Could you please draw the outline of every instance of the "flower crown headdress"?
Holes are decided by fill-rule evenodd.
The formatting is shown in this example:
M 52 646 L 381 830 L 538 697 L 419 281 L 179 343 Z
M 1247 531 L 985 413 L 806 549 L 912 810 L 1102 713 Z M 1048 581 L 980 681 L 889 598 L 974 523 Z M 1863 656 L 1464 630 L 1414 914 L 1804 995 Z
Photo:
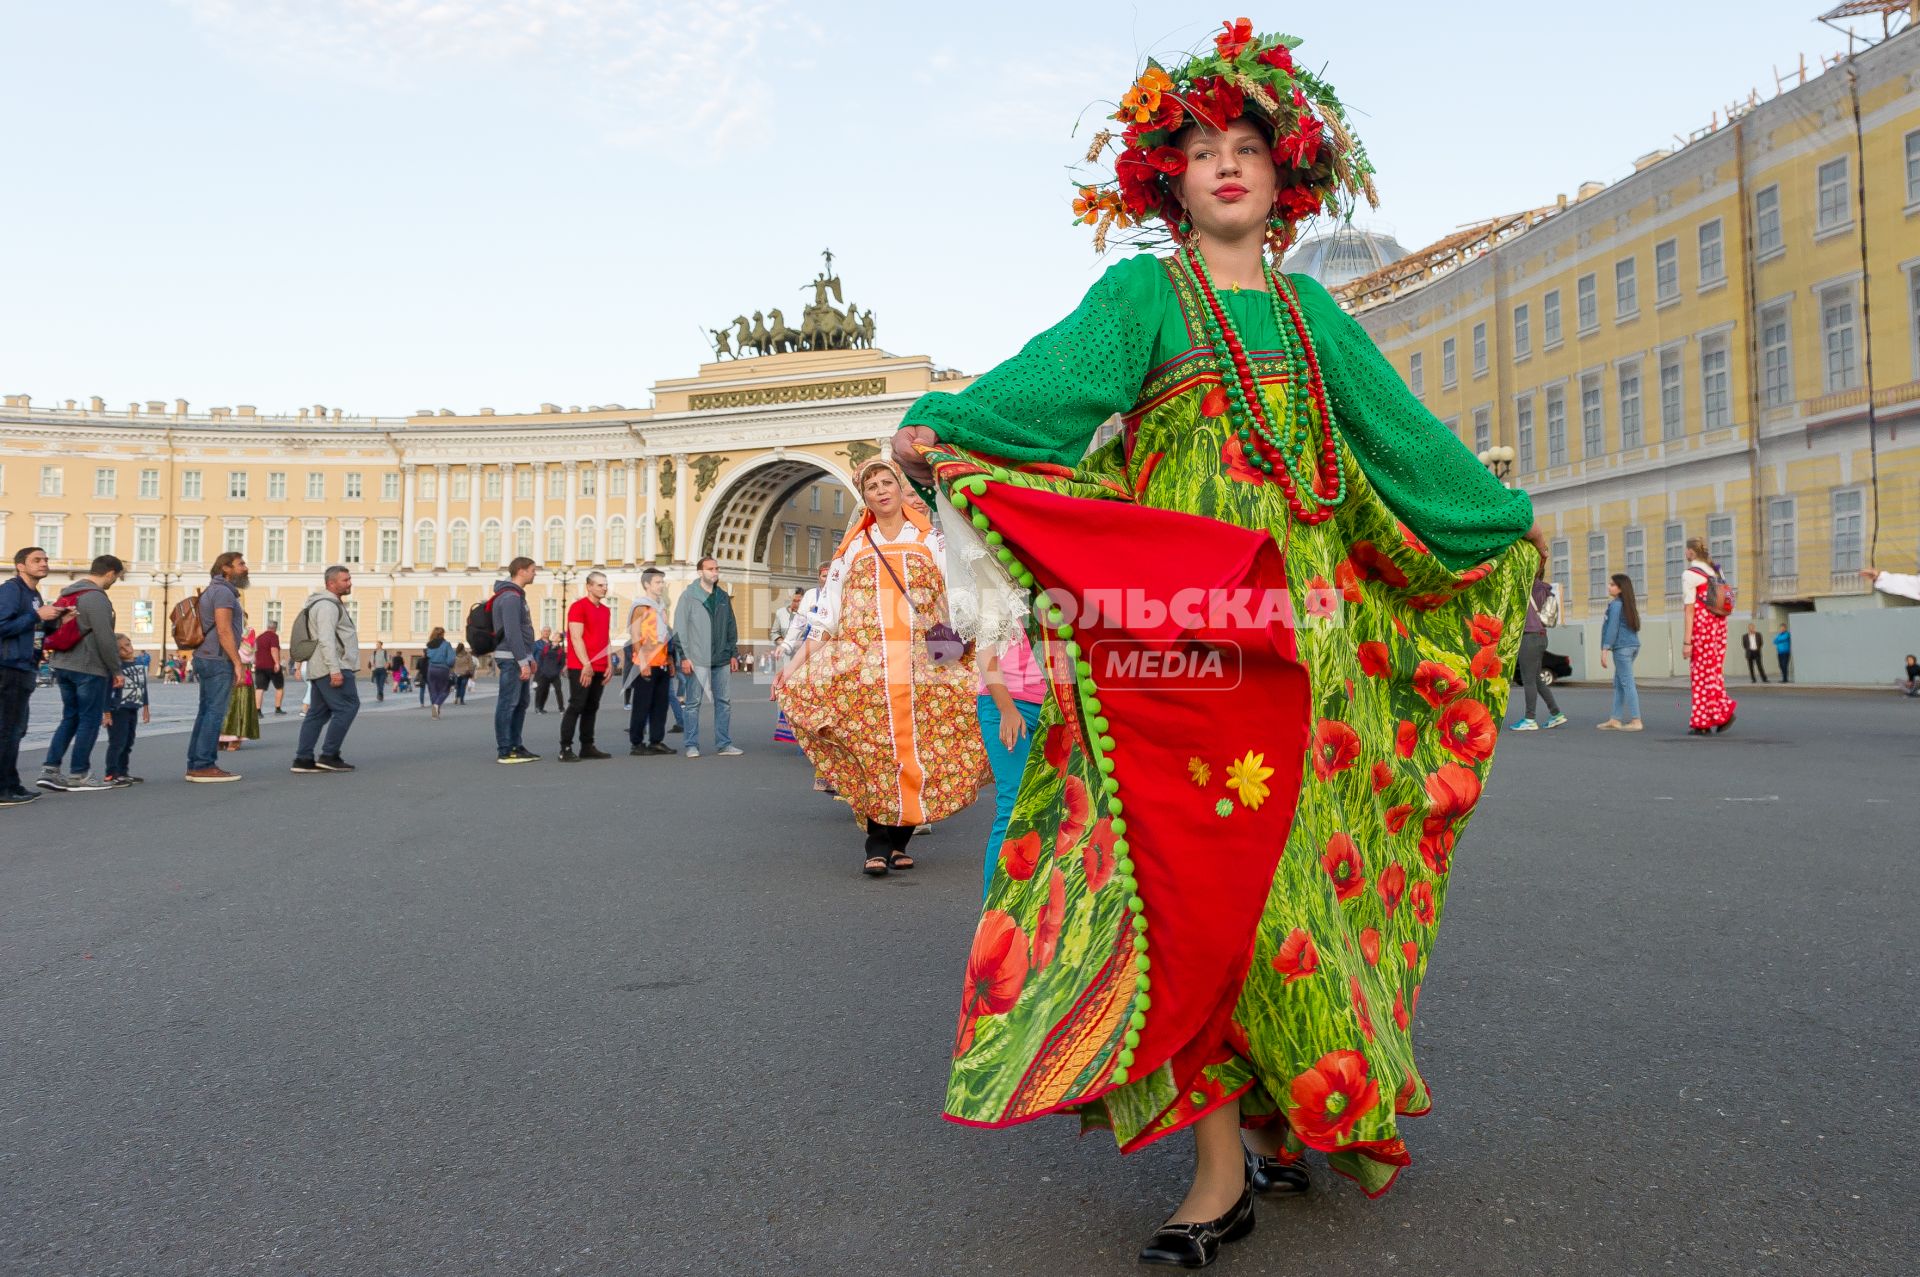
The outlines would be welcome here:
M 1292 52 L 1302 41 L 1290 35 L 1254 35 L 1249 18 L 1223 22 L 1210 53 L 1197 54 L 1172 70 L 1153 59 L 1121 99 L 1112 118 L 1122 123 L 1113 177 L 1081 186 L 1073 207 L 1077 222 L 1095 227 L 1095 250 L 1104 253 L 1109 234 L 1125 231 L 1130 241 L 1146 244 L 1181 241 L 1179 206 L 1172 196 L 1170 180 L 1186 170 L 1186 155 L 1170 143 L 1177 131 L 1193 123 L 1218 132 L 1243 116 L 1259 122 L 1268 140 L 1279 179 L 1268 239 L 1277 255 L 1292 245 L 1297 224 L 1323 211 L 1349 218 L 1359 197 L 1378 207 L 1373 165 L 1347 125 L 1344 109 L 1329 84 L 1295 64 Z M 1112 130 L 1101 130 L 1086 153 L 1085 163 L 1095 164 L 1117 139 Z M 1147 225 L 1157 217 L 1163 227 Z

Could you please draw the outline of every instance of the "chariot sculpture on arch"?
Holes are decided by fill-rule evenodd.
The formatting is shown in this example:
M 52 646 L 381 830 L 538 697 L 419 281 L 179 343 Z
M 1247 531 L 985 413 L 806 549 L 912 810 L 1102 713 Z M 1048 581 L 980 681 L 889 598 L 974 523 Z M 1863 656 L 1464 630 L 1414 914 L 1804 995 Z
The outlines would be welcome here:
M 739 314 L 722 328 L 707 330 L 717 358 L 737 358 L 804 351 L 872 349 L 875 337 L 875 313 L 845 302 L 841 279 L 833 271 L 833 253 L 823 250 L 824 267 L 802 291 L 812 290 L 812 301 L 803 307 L 799 328 L 790 327 L 779 307 Z M 842 311 L 835 303 L 846 305 Z

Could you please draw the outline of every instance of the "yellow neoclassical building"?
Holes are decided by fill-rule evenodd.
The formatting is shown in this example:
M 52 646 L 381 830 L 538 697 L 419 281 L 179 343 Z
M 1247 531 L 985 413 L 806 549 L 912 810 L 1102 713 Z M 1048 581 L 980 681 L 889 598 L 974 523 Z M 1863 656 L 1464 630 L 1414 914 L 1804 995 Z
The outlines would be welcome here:
M 815 584 L 817 565 L 834 550 L 852 515 L 851 469 L 887 444 L 908 404 L 926 390 L 967 384 L 927 359 L 870 349 L 825 349 L 714 361 L 689 378 L 658 383 L 647 408 L 547 405 L 523 414 L 426 412 L 395 418 L 355 418 L 318 406 L 287 415 L 263 415 L 248 405 L 194 412 L 185 401 L 152 401 L 110 410 L 100 399 L 44 407 L 22 393 L 0 399 L 0 544 L 45 546 L 61 580 L 104 552 L 123 558 L 131 571 L 115 594 L 123 627 L 143 649 L 159 650 L 167 604 L 206 579 L 210 561 L 224 550 L 244 551 L 251 566 L 250 616 L 256 623 L 289 619 L 331 563 L 355 568 L 354 603 L 365 647 L 418 648 L 438 625 L 456 633 L 510 558 L 526 554 L 544 565 L 531 593 L 541 625 L 558 625 L 564 601 L 587 569 L 608 571 L 616 603 L 634 599 L 642 567 L 659 564 L 677 587 L 706 553 L 719 559 L 747 638 L 763 640 L 790 588 Z
M 1604 609 L 1608 576 L 1626 572 L 1655 621 L 1642 672 L 1665 672 L 1686 537 L 1704 536 L 1739 591 L 1742 615 L 1771 633 L 1783 617 L 1817 635 L 1825 624 L 1801 616 L 1881 607 L 1859 574 L 1876 552 L 1882 566 L 1911 572 L 1920 558 L 1920 28 L 1910 28 L 1766 101 L 1751 103 L 1674 150 L 1644 156 L 1632 175 L 1531 212 L 1487 221 L 1360 278 L 1343 288 L 1343 299 L 1423 401 L 1477 451 L 1512 448 L 1511 482 L 1529 491 L 1552 540 L 1551 570 L 1576 621 L 1593 621 Z M 1856 616 L 1852 630 L 1867 634 L 1876 622 Z

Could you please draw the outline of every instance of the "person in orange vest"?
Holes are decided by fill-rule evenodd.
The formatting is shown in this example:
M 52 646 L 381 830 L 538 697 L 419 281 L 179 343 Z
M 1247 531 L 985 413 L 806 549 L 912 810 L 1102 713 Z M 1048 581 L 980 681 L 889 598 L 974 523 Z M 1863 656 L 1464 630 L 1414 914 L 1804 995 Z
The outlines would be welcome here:
M 665 574 L 657 568 L 648 568 L 641 574 L 642 594 L 629 613 L 629 636 L 634 657 L 624 680 L 630 693 L 630 756 L 674 754 L 675 750 L 664 743 L 669 690 L 673 674 L 669 651 L 673 636 L 665 603 Z

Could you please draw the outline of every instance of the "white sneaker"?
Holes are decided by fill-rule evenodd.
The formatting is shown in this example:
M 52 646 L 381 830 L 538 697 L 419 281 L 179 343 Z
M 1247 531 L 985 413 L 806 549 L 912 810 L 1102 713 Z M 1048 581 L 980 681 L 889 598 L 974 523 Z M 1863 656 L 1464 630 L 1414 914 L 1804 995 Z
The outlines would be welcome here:
M 685 757 L 691 759 L 695 759 L 700 757 L 700 752 L 697 747 L 688 747 L 684 752 Z
M 731 745 L 728 745 L 716 751 L 716 756 L 739 756 L 743 755 L 745 751 Z
M 66 778 L 65 788 L 70 792 L 90 792 L 111 790 L 114 786 L 102 780 L 95 774 L 90 773 L 83 775 L 71 775 Z

